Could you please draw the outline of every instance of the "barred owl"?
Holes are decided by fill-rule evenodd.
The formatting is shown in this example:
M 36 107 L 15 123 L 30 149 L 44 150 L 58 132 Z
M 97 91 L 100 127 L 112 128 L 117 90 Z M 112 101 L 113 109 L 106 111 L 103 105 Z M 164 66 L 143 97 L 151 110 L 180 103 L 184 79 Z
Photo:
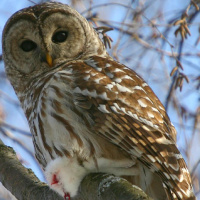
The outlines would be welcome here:
M 17 12 L 8 20 L 3 33 L 3 56 L 7 75 L 19 99 L 28 121 L 33 137 L 33 141 L 37 160 L 42 165 L 48 184 L 61 195 L 67 197 L 72 197 L 76 195 L 81 181 L 89 172 L 103 172 L 125 177 L 131 182 L 139 186 L 155 199 L 159 200 L 186 199 L 195 200 L 189 173 L 184 160 L 176 146 L 175 138 L 176 132 L 162 104 L 144 80 L 132 70 L 110 57 L 98 35 L 85 18 L 69 6 L 53 2 L 45 3 L 26 8 Z

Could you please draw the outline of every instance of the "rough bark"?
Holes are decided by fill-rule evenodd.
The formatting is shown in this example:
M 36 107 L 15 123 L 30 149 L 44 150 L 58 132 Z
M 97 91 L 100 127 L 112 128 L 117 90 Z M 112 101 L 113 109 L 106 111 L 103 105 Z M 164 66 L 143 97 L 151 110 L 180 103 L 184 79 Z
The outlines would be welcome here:
M 0 139 L 0 180 L 5 187 L 19 200 L 60 200 L 64 199 L 50 189 L 47 185 L 39 180 L 30 169 L 25 168 L 20 162 L 17 157 L 13 149 L 4 145 Z M 77 196 L 71 200 L 125 200 L 150 200 L 150 198 L 140 189 L 132 185 L 124 179 L 116 177 L 112 175 L 100 173 L 93 173 L 95 174 L 90 174 L 85 177 L 82 182 Z

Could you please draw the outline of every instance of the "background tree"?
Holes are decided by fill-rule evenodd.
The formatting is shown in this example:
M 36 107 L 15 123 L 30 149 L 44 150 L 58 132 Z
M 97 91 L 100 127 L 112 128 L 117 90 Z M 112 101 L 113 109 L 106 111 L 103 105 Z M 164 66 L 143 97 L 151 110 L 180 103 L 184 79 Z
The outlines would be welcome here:
M 185 159 L 191 174 L 196 194 L 200 200 L 200 190 L 199 186 L 200 178 L 200 105 L 200 47 L 199 43 L 200 39 L 200 16 L 199 11 L 200 1 L 196 0 L 178 0 L 174 1 L 170 0 L 128 0 L 124 1 L 116 0 L 62 0 L 61 2 L 68 4 L 73 7 L 89 20 L 98 31 L 102 39 L 107 46 L 111 55 L 122 63 L 130 67 L 143 77 L 153 89 L 164 105 L 167 110 L 170 117 L 178 132 L 177 139 L 178 146 Z M 40 180 L 45 181 L 42 172 L 34 158 L 34 152 L 29 129 L 25 117 L 13 90 L 5 76 L 2 58 L 2 49 L 0 49 L 0 138 L 6 144 L 13 147 L 17 153 L 18 159 L 27 167 L 33 170 Z M 6 21 L 13 13 L 22 8 L 33 5 L 44 1 L 21 0 L 20 2 L 1 0 L 0 9 L 0 35 L 2 35 L 3 28 Z M 0 199 L 12 199 L 5 189 L 1 185 L 0 190 Z M 105 32 L 111 29 L 101 29 L 97 27 L 110 27 L 114 31 Z

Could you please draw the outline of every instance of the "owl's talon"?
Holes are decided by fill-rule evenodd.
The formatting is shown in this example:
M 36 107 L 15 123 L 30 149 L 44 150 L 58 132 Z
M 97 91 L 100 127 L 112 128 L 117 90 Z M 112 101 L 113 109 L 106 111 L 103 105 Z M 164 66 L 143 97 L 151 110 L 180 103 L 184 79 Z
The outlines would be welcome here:
M 70 200 L 70 198 L 71 198 L 69 193 L 65 193 L 64 198 L 66 200 Z

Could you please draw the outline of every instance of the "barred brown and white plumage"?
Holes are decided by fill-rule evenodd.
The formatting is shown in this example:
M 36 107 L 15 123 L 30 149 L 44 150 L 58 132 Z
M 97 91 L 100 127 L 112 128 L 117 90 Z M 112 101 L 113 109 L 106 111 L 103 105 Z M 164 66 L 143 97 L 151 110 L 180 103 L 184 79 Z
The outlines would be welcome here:
M 45 3 L 24 9 L 13 15 L 6 25 L 3 35 L 3 53 L 7 75 L 11 82 L 25 112 L 33 137 L 36 157 L 44 169 L 47 180 L 50 186 L 63 196 L 69 195 L 75 196 L 82 178 L 88 173 L 99 171 L 124 176 L 130 181 L 139 186 L 155 199 L 180 199 L 194 200 L 195 198 L 192 187 L 191 178 L 184 160 L 176 146 L 176 131 L 169 118 L 162 104 L 144 80 L 132 70 L 111 58 L 106 51 L 97 34 L 85 19 L 69 6 L 57 3 Z

